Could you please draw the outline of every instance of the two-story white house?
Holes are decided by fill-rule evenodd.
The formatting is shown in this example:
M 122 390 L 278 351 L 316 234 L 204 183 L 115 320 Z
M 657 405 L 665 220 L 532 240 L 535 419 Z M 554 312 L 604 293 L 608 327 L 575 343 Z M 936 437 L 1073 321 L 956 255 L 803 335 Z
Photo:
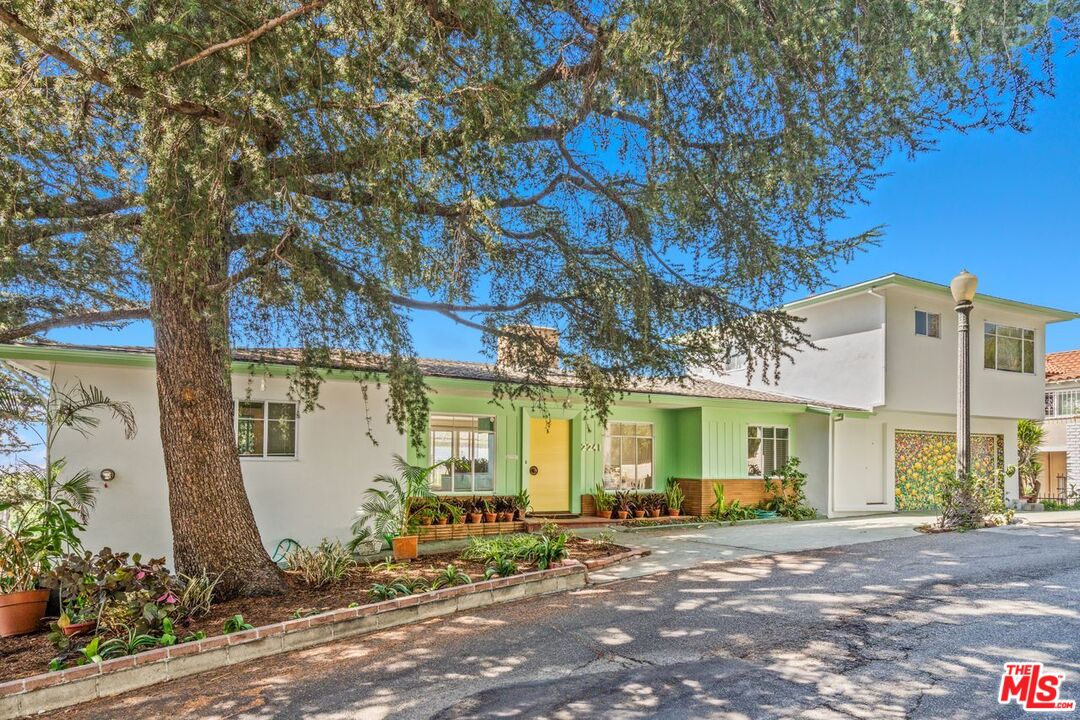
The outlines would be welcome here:
M 1080 350 L 1065 351 L 1046 355 L 1046 367 L 1044 439 L 1040 449 L 1040 460 L 1042 467 L 1040 496 L 1068 500 L 1070 493 L 1080 489 Z
M 832 416 L 828 442 L 830 456 L 827 507 L 829 516 L 876 511 L 920 510 L 933 506 L 936 481 L 955 466 L 957 315 L 948 286 L 894 274 L 790 302 L 783 309 L 804 319 L 803 327 L 818 350 L 806 349 L 782 365 L 779 383 L 765 384 L 760 377 L 749 378 L 750 385 L 834 404 L 864 408 L 866 413 L 837 413 Z M 1079 317 L 1076 313 L 978 294 L 971 315 L 971 390 L 974 468 L 987 473 L 1017 463 L 1016 423 L 1019 418 L 1043 419 L 1045 326 Z M 721 379 L 727 382 L 746 382 L 744 363 L 735 361 Z M 1006 497 L 1018 499 L 1017 477 L 1006 478 Z

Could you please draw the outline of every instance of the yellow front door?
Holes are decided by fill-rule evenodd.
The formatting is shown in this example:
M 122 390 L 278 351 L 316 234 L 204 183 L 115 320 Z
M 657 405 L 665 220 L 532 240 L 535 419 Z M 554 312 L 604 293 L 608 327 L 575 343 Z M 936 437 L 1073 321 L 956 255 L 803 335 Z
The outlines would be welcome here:
M 570 508 L 570 421 L 553 419 L 549 422 L 541 418 L 530 418 L 530 442 L 527 486 L 529 490 L 532 510 L 538 512 L 568 512 Z

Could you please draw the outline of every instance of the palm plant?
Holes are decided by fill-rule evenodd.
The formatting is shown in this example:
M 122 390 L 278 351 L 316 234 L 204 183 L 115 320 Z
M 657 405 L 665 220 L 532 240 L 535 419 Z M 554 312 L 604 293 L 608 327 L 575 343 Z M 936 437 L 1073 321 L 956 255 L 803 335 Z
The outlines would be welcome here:
M 0 389 L 0 417 L 4 422 L 20 424 L 37 437 L 44 450 L 44 462 L 42 466 L 26 463 L 0 476 L 0 522 L 8 536 L 17 536 L 30 552 L 40 551 L 47 570 L 51 560 L 82 549 L 77 533 L 82 530 L 95 501 L 92 478 L 87 471 L 81 470 L 65 478 L 65 459 L 54 459 L 53 447 L 62 429 L 71 429 L 87 438 L 101 423 L 96 411 L 107 410 L 123 425 L 125 438 L 132 438 L 137 431 L 131 404 L 113 400 L 96 387 L 79 382 L 70 386 L 57 386 L 50 377 L 48 393 L 42 396 L 39 387 L 27 380 L 22 387 L 5 386 Z
M 1024 496 L 1037 496 L 1040 486 L 1039 477 L 1042 471 L 1042 464 L 1038 461 L 1039 448 L 1045 437 L 1045 430 L 1041 424 L 1031 420 L 1020 419 L 1017 426 L 1018 448 L 1018 462 L 1017 466 L 1021 483 L 1021 491 Z
M 417 521 L 411 512 L 410 501 L 415 498 L 425 498 L 433 496 L 428 483 L 432 472 L 445 463 L 427 467 L 410 465 L 402 456 L 394 455 L 394 464 L 400 475 L 379 474 L 374 480 L 375 486 L 365 492 L 365 499 L 357 513 L 357 517 L 352 526 L 354 538 L 350 545 L 354 546 L 373 535 L 385 539 L 414 534 Z

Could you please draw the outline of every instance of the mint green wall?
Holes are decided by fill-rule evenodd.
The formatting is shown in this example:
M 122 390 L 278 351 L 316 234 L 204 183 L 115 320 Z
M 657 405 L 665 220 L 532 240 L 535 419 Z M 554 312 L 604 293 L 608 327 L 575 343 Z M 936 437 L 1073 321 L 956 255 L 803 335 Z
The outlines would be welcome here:
M 753 409 L 703 408 L 701 428 L 701 477 L 707 479 L 734 479 L 747 477 L 746 457 L 747 449 L 747 427 L 751 425 L 767 425 L 786 426 L 789 430 L 789 455 L 797 455 L 797 439 L 795 435 L 795 413 L 764 411 Z
M 748 425 L 781 425 L 789 428 L 789 453 L 798 455 L 795 419 L 804 409 L 799 405 L 792 413 L 766 405 L 743 403 L 734 405 L 670 408 L 623 405 L 613 406 L 609 421 L 648 422 L 654 425 L 654 490 L 662 490 L 669 477 L 721 479 L 746 477 L 746 438 Z M 496 418 L 496 494 L 517 494 L 523 480 L 528 488 L 529 419 L 534 415 L 526 408 L 500 407 L 481 397 L 455 396 L 442 386 L 431 398 L 431 413 L 491 415 Z M 571 512 L 580 512 L 580 495 L 589 493 L 602 478 L 603 456 L 603 428 L 596 419 L 585 416 L 582 406 L 551 408 L 550 417 L 571 420 Z M 427 463 L 426 436 L 420 452 L 409 445 L 409 462 Z

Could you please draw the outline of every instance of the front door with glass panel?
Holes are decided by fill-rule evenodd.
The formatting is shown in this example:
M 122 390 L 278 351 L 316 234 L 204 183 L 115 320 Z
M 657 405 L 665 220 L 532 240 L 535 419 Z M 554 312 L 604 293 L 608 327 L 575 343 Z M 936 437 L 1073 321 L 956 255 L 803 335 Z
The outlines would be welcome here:
M 429 448 L 431 464 L 442 463 L 429 478 L 431 490 L 438 493 L 489 494 L 494 492 L 493 460 L 495 455 L 495 418 L 490 416 L 443 415 L 433 414 L 430 418 Z
M 568 512 L 570 508 L 570 421 L 553 419 L 549 422 L 542 418 L 530 418 L 530 431 L 527 487 L 529 491 L 532 510 L 536 512 Z

